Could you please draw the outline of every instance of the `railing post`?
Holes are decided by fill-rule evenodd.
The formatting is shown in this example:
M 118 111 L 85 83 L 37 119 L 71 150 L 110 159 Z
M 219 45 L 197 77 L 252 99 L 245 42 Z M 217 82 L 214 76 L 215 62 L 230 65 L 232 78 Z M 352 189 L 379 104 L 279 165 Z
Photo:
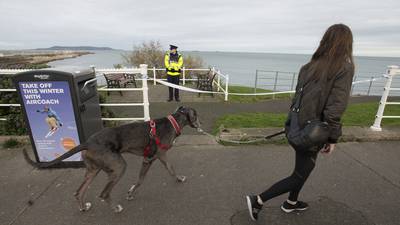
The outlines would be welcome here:
M 382 131 L 381 124 L 382 118 L 387 100 L 389 93 L 392 81 L 393 75 L 397 74 L 396 73 L 396 70 L 400 67 L 396 66 L 389 66 L 389 68 L 387 72 L 387 80 L 384 89 L 381 99 L 379 103 L 379 107 L 376 115 L 375 118 L 374 124 L 370 127 L 371 130 L 376 131 Z
M 216 73 L 217 73 L 217 90 L 219 93 L 220 89 L 220 74 L 218 69 L 218 73 L 215 69 L 215 67 L 212 67 L 213 75 Z
M 258 74 L 258 70 L 256 69 L 255 81 L 254 92 L 255 93 L 257 93 L 257 88 Z
M 290 90 L 291 92 L 294 88 L 294 84 L 295 78 L 296 73 L 293 73 L 292 78 L 291 86 Z M 292 96 L 292 93 L 290 93 L 290 96 Z
M 186 72 L 185 67 L 183 67 L 183 74 L 182 72 L 183 80 L 183 86 L 185 86 L 185 76 L 186 78 L 185 72 L 185 70 Z
M 229 101 L 228 100 L 229 89 L 228 91 L 229 84 L 229 76 L 230 75 L 226 74 L 226 78 L 225 91 L 225 101 Z
M 371 88 L 373 81 L 374 77 L 371 77 L 371 78 L 369 86 L 367 93 L 367 97 L 368 95 L 369 97 Z
M 144 121 L 148 121 L 150 120 L 149 107 L 148 90 L 147 82 L 148 76 L 148 72 L 147 68 L 148 68 L 147 64 L 140 64 L 140 66 L 142 77 L 143 98 L 144 110 Z
M 279 71 L 276 71 L 274 84 L 274 88 L 273 91 L 275 92 L 276 91 L 277 81 Z M 275 94 L 273 94 L 273 99 L 275 99 Z
M 156 77 L 157 79 L 156 74 L 156 69 L 157 68 L 153 67 L 153 85 L 156 85 L 157 81 L 156 83 Z
M 354 87 L 355 84 L 352 84 L 351 91 L 350 92 L 350 96 L 352 96 L 353 95 Z M 353 79 L 353 83 L 356 81 L 357 77 L 357 75 L 355 75 Z

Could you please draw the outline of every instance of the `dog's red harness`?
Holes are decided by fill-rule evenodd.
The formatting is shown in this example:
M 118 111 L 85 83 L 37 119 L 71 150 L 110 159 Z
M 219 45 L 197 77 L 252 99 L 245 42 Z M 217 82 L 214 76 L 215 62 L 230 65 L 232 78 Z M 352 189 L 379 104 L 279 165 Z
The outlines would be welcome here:
M 159 148 L 166 151 L 172 147 L 172 145 L 164 144 L 162 144 L 160 138 L 157 136 L 156 131 L 156 125 L 154 121 L 155 120 L 150 120 L 149 123 L 151 129 L 150 130 L 150 137 L 154 139 L 156 144 L 158 147 Z M 179 125 L 175 119 L 172 115 L 168 115 L 168 119 L 174 128 L 176 134 L 178 137 L 181 133 L 181 129 Z M 143 155 L 145 156 L 143 157 L 147 157 L 150 153 L 151 148 L 150 143 L 145 147 Z

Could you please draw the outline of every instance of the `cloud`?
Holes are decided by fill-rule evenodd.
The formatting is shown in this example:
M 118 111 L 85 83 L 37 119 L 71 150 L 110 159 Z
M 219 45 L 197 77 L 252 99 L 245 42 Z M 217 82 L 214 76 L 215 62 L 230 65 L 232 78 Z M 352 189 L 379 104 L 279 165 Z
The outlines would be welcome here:
M 300 1 L 292 0 L 270 1 L 261 0 L 243 1 L 225 0 L 185 1 L 179 0 L 173 1 L 151 0 L 146 1 L 118 0 L 113 1 L 101 0 L 94 1 L 62 0 L 39 0 L 33 1 L 16 0 L 0 2 L 0 27 L 2 34 L 0 48 L 27 48 L 46 47 L 52 45 L 93 45 L 110 46 L 116 48 L 130 49 L 133 45 L 146 40 L 159 40 L 166 45 L 171 42 L 187 50 L 204 50 L 304 53 L 312 53 L 327 27 L 335 23 L 344 23 L 349 25 L 354 33 L 356 54 L 389 55 L 400 56 L 400 50 L 395 46 L 400 46 L 400 2 L 392 0 L 378 1 L 344 0 L 306 0 Z

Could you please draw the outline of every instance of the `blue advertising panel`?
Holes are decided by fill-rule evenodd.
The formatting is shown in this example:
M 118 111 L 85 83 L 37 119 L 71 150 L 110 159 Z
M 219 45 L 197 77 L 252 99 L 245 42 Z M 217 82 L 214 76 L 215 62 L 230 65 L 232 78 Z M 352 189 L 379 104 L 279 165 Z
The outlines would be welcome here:
M 80 144 L 73 106 L 71 96 L 69 84 L 67 81 L 29 81 L 25 82 L 18 82 L 18 84 L 29 124 L 39 160 L 41 162 L 45 162 L 53 160 L 76 146 Z M 81 154 L 78 153 L 63 161 L 81 161 Z

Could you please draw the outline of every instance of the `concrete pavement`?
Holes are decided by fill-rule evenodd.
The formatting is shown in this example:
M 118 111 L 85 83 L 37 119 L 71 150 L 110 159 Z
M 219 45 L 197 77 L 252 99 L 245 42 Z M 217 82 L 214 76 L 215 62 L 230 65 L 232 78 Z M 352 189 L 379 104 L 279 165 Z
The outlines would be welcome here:
M 156 224 L 190 225 L 205 224 L 209 225 L 240 224 L 253 224 L 248 217 L 243 196 L 248 193 L 258 193 L 276 181 L 290 174 L 293 166 L 293 151 L 286 145 L 240 146 L 222 146 L 211 143 L 207 145 L 180 145 L 173 148 L 170 153 L 170 159 L 179 174 L 187 175 L 188 179 L 184 184 L 175 183 L 158 161 L 149 172 L 148 176 L 132 202 L 124 199 L 128 188 L 137 179 L 141 158 L 125 154 L 128 165 L 127 171 L 111 195 L 125 207 L 121 214 L 116 214 L 96 198 L 106 183 L 105 173 L 100 173 L 88 191 L 87 200 L 93 202 L 93 208 L 87 213 L 79 212 L 73 194 L 83 179 L 84 169 L 35 170 L 24 161 L 20 150 L 0 150 L 0 224 L 28 225 L 94 224 L 98 225 L 125 224 L 151 225 Z M 349 224 L 353 225 L 376 224 L 388 225 L 400 223 L 399 205 L 400 201 L 400 141 L 387 142 L 340 143 L 333 155 L 320 155 L 315 169 L 301 195 L 301 199 L 310 203 L 311 209 L 299 214 L 286 215 L 279 210 L 279 206 L 286 196 L 282 196 L 270 201 L 262 212 L 259 221 L 255 224 Z

